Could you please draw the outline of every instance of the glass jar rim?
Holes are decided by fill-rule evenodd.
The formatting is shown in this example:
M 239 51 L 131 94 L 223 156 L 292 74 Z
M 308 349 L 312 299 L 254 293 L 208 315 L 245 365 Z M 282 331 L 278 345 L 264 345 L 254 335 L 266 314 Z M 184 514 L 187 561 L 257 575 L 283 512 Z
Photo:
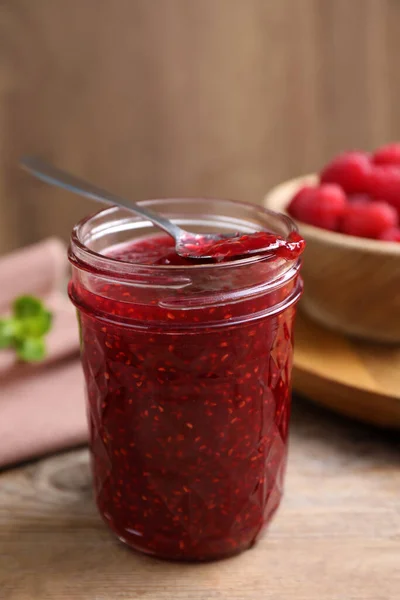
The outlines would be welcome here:
M 204 269 L 223 269 L 247 265 L 252 265 L 258 262 L 266 262 L 274 258 L 273 254 L 263 256 L 257 255 L 232 261 L 183 265 L 151 265 L 142 263 L 126 261 L 102 254 L 88 247 L 82 239 L 82 233 L 84 228 L 102 218 L 111 217 L 119 213 L 129 215 L 124 221 L 146 223 L 143 219 L 116 206 L 112 206 L 101 210 L 85 217 L 75 224 L 71 233 L 69 257 L 72 262 L 77 263 L 82 267 L 93 268 L 99 271 L 111 273 L 117 275 L 128 275 L 136 269 L 144 268 L 149 272 L 156 271 L 165 273 L 176 274 L 184 270 L 197 271 Z M 242 201 L 210 197 L 167 197 L 137 201 L 138 205 L 151 208 L 154 204 L 175 202 L 179 204 L 204 202 L 223 203 L 253 211 L 262 217 L 272 219 L 279 222 L 286 231 L 283 236 L 286 240 L 290 234 L 299 232 L 297 226 L 291 218 L 284 214 L 276 212 L 262 206 Z M 103 233 L 107 228 L 103 226 Z

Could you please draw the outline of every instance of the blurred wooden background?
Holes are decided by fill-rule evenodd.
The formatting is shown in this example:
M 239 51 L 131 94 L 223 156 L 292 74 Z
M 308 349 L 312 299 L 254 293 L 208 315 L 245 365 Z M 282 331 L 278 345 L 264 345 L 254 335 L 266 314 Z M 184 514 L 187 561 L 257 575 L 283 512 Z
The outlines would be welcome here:
M 287 177 L 313 170 L 334 153 L 347 147 L 369 148 L 400 136 L 400 0 L 0 0 L 0 253 L 52 233 L 67 237 L 74 221 L 94 208 L 91 203 L 45 187 L 20 173 L 15 165 L 21 153 L 36 153 L 135 199 L 165 195 L 214 195 L 259 201 L 270 186 Z

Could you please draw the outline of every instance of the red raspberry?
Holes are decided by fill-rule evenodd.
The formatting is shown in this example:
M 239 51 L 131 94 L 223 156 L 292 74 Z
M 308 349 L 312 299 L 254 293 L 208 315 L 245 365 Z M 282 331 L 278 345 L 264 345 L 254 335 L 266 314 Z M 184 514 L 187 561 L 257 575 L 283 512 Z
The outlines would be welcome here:
M 391 241 L 400 242 L 400 227 L 393 227 L 393 228 L 385 230 L 379 237 L 378 239 L 387 241 Z
M 369 187 L 371 195 L 387 202 L 396 208 L 400 214 L 400 169 L 387 165 L 385 166 L 376 166 L 373 168 L 370 176 Z
M 396 166 L 400 167 L 400 143 L 394 143 L 383 146 L 376 151 L 373 156 L 373 162 L 378 165 L 389 165 Z
M 289 214 L 300 221 L 322 228 L 332 230 L 336 230 L 339 224 L 340 218 L 344 215 L 347 205 L 347 199 L 343 191 L 339 186 L 331 184 L 327 184 L 316 187 L 306 186 L 301 189 L 293 198 L 288 208 Z
M 369 187 L 368 182 L 371 169 L 371 163 L 368 155 L 361 152 L 349 152 L 340 155 L 331 162 L 321 171 L 320 178 L 321 183 L 334 183 L 340 185 L 345 192 L 349 194 L 355 194 L 368 192 Z
M 316 188 L 313 186 L 307 185 L 300 188 L 293 197 L 290 203 L 287 208 L 288 212 L 293 218 L 301 220 L 301 216 L 303 212 L 303 207 L 307 207 L 310 198 L 314 196 L 315 190 Z
M 365 204 L 350 204 L 341 222 L 341 231 L 347 234 L 360 237 L 373 238 L 379 238 L 385 230 L 390 229 L 397 226 L 398 222 L 398 216 L 396 210 L 386 202 L 381 202 L 376 201 Z
M 350 204 L 359 204 L 357 205 L 364 204 L 368 204 L 372 201 L 371 197 L 366 194 L 356 194 L 348 196 L 348 200 Z

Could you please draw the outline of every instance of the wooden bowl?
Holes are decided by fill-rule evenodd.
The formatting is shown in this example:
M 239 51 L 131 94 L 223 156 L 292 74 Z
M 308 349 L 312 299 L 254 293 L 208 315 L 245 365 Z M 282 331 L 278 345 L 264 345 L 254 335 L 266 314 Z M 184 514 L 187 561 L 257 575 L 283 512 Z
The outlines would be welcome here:
M 306 240 L 307 245 L 304 255 L 303 274 L 305 286 L 301 306 L 310 318 L 331 329 L 358 338 L 370 341 L 389 343 L 400 343 L 400 244 L 395 242 L 387 242 L 356 237 L 329 231 L 296 221 L 300 232 Z M 286 209 L 295 192 L 303 185 L 316 183 L 317 179 L 316 175 L 308 175 L 288 181 L 274 188 L 264 199 L 265 206 L 272 210 L 287 214 Z

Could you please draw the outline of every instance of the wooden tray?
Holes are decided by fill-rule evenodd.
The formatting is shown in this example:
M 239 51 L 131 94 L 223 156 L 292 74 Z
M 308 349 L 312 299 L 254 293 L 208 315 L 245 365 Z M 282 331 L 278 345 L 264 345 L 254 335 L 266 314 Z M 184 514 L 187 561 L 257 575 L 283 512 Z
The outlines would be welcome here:
M 296 325 L 293 379 L 293 390 L 316 402 L 348 416 L 383 427 L 400 428 L 400 347 L 386 346 L 355 341 L 325 329 L 314 323 L 299 310 Z

